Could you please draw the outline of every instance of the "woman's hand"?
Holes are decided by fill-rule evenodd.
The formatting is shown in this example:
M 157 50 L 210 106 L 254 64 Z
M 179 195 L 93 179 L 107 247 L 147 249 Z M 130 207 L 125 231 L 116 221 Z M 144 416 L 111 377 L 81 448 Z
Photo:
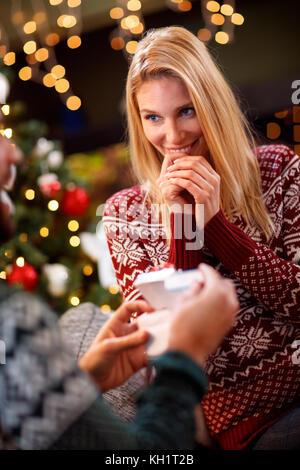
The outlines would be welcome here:
M 201 204 L 204 205 L 204 226 L 216 215 L 220 208 L 220 177 L 211 166 L 207 159 L 201 156 L 176 155 L 175 158 L 173 154 L 166 156 L 162 168 L 162 173 L 158 181 L 159 186 L 166 201 L 170 208 L 177 204 L 183 209 L 185 204 L 192 204 L 192 211 L 196 216 L 199 228 L 201 228 L 201 212 L 197 206 Z
M 204 283 L 203 287 L 199 282 L 194 283 L 190 290 L 181 299 L 174 316 L 171 327 L 169 349 L 178 350 L 189 356 L 201 365 L 204 365 L 206 358 L 215 351 L 233 325 L 239 308 L 239 304 L 233 282 L 231 280 L 222 278 L 217 271 L 205 264 L 201 264 L 199 268 L 204 277 Z
M 137 322 L 128 323 L 132 313 L 137 312 L 141 313 L 154 311 L 147 302 L 141 301 L 123 303 L 122 305 L 104 325 L 88 350 L 79 361 L 79 367 L 84 371 L 90 374 L 94 380 L 103 392 L 120 385 L 125 382 L 128 378 L 140 369 L 148 364 L 145 353 L 144 344 L 148 338 L 148 333 L 143 330 L 138 330 Z

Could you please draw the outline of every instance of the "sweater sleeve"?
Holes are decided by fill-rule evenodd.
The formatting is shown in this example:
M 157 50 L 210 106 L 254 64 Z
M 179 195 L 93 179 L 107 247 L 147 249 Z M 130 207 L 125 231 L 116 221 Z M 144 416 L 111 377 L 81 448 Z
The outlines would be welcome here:
M 141 216 L 140 212 L 141 200 L 140 192 L 137 186 L 132 188 L 121 191 L 108 199 L 105 205 L 103 217 L 103 224 L 114 269 L 116 278 L 123 298 L 127 301 L 144 299 L 139 290 L 134 287 L 134 282 L 138 274 L 149 271 L 154 266 L 145 248 L 141 232 Z
M 171 236 L 168 263 L 173 264 L 176 269 L 181 269 L 186 270 L 195 268 L 202 262 L 202 253 L 201 255 L 202 242 L 200 234 L 196 232 L 196 223 L 194 215 L 190 214 L 176 213 L 172 212 L 170 216 L 171 230 Z
M 205 228 L 205 244 L 210 250 L 234 275 L 246 288 L 250 293 L 275 313 L 299 324 L 300 285 L 300 158 L 288 149 L 288 155 L 287 162 L 277 179 L 278 189 L 282 188 L 282 197 L 283 215 L 282 234 L 285 260 L 264 244 L 255 242 L 242 230 L 228 221 L 221 209 L 209 222 Z
M 74 422 L 62 436 L 57 440 L 52 449 L 59 450 L 65 449 L 70 450 L 105 450 L 109 449 L 120 450 L 176 450 L 194 449 L 195 444 L 194 440 L 195 428 L 194 408 L 201 400 L 208 389 L 208 383 L 205 373 L 193 360 L 181 353 L 173 351 L 160 356 L 155 362 L 157 372 L 153 384 L 145 389 L 139 396 L 137 400 L 138 409 L 135 419 L 129 424 L 124 422 L 111 411 L 100 397 L 92 405 L 78 420 Z

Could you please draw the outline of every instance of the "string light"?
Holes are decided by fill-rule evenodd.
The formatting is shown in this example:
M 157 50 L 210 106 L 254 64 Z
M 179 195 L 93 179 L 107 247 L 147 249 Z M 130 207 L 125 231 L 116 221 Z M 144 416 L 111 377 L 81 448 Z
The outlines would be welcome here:
M 58 17 L 57 22 L 58 26 L 66 28 L 71 28 L 76 25 L 77 21 L 75 16 L 71 15 L 67 15 L 65 14 Z
M 130 29 L 138 26 L 139 22 L 140 22 L 138 16 L 134 15 L 130 15 L 125 18 L 124 19 L 124 20 L 126 24 L 127 29 Z
M 66 105 L 69 109 L 74 111 L 80 108 L 81 104 L 81 102 L 80 98 L 74 95 L 68 98 L 66 102 Z
M 228 4 L 224 4 L 222 5 L 220 10 L 222 14 L 226 16 L 230 16 L 232 15 L 234 10 L 232 6 Z
M 35 57 L 38 62 L 42 62 L 47 60 L 49 57 L 49 53 L 47 49 L 45 48 L 41 48 L 37 50 L 35 54 Z
M 4 55 L 3 62 L 6 64 L 4 65 L 10 66 L 14 64 L 16 60 L 15 52 L 8 52 Z
M 141 2 L 138 0 L 129 0 L 127 3 L 127 9 L 131 11 L 137 11 L 141 9 Z
M 111 47 L 115 50 L 121 50 L 125 46 L 125 42 L 123 38 L 121 37 L 115 37 L 111 39 Z
M 80 300 L 78 296 L 71 296 L 69 300 L 70 304 L 74 306 L 78 306 L 80 304 Z
M 51 73 L 47 73 L 49 74 L 44 75 L 43 79 L 43 83 L 46 87 L 50 87 L 48 88 L 55 86 L 56 80 L 56 79 Z
M 141 35 L 145 28 L 142 12 L 141 13 L 142 3 L 140 0 L 124 0 L 123 5 L 124 9 L 119 7 L 113 8 L 110 11 L 110 17 L 118 21 L 118 26 L 114 31 L 110 38 L 110 44 L 112 48 L 117 51 L 123 50 L 128 59 L 128 54 L 135 54 L 138 43 L 135 39 L 135 35 Z M 190 4 L 192 2 L 185 2 L 182 0 L 176 0 L 179 4 L 181 2 Z M 136 12 L 138 14 L 131 14 Z M 127 11 L 127 17 L 125 11 Z
M 0 279 L 1 279 L 5 280 L 6 278 L 6 272 L 5 271 L 1 271 L 0 274 Z
M 189 1 L 183 1 L 178 4 L 178 9 L 181 11 L 186 12 L 191 10 L 192 8 L 192 3 Z
M 68 0 L 68 5 L 70 8 L 74 8 L 80 6 L 81 4 L 81 0 Z
M 16 265 L 19 267 L 24 267 L 25 261 L 23 257 L 18 257 L 16 260 Z
M 64 1 L 62 0 L 49 0 L 50 5 L 55 6 L 56 6 L 62 3 Z
M 101 309 L 104 314 L 107 314 L 111 312 L 111 307 L 107 304 L 102 304 L 104 305 L 100 306 Z
M 216 33 L 215 38 L 216 42 L 220 43 L 221 44 L 225 44 L 229 42 L 229 36 L 226 32 L 220 31 Z
M 23 49 L 26 54 L 31 54 L 35 52 L 37 47 L 36 41 L 32 40 L 28 41 L 24 44 Z
M 50 200 L 48 204 L 48 207 L 50 211 L 54 211 L 58 210 L 59 206 L 59 205 L 58 201 L 54 200 Z
M 60 38 L 58 34 L 56 33 L 51 33 L 46 36 L 45 41 L 47 45 L 52 47 L 58 44 L 60 40 Z
M 119 287 L 114 285 L 109 286 L 109 289 L 108 289 L 110 293 L 114 295 L 118 293 L 119 291 Z
M 32 189 L 27 189 L 25 192 L 25 198 L 28 200 L 33 200 L 35 197 L 35 191 Z
M 77 220 L 70 220 L 68 224 L 68 229 L 73 232 L 77 231 L 79 228 L 79 224 Z
M 218 12 L 220 9 L 220 4 L 218 2 L 214 1 L 208 1 L 206 5 L 207 10 L 209 10 L 211 12 Z
M 65 75 L 65 68 L 61 65 L 57 65 L 53 67 L 52 66 L 51 72 L 52 76 L 53 76 L 57 79 L 63 78 Z
M 144 27 L 143 23 L 140 22 L 136 27 L 130 29 L 131 33 L 136 34 L 140 34 L 144 31 Z
M 49 229 L 46 227 L 41 227 L 40 232 L 40 236 L 44 238 L 48 237 L 49 235 Z
M 69 242 L 72 247 L 78 247 L 80 244 L 80 238 L 76 235 L 75 235 L 71 237 L 70 238 Z
M 18 75 L 19 75 L 19 78 L 24 81 L 30 80 L 32 76 L 32 71 L 30 67 L 26 66 L 22 68 L 21 68 Z
M 58 93 L 64 93 L 70 88 L 70 84 L 69 81 L 63 78 L 58 80 L 57 80 L 55 84 L 55 88 Z
M 88 264 L 83 267 L 83 271 L 84 275 L 89 276 L 94 272 L 92 271 L 94 271 L 92 266 L 89 264 Z
M 110 10 L 110 17 L 113 19 L 121 19 L 124 15 L 124 11 L 123 9 L 119 7 L 115 7 Z
M 11 128 L 8 128 L 0 130 L 1 135 L 5 136 L 6 138 L 11 139 L 13 134 L 13 132 Z
M 126 49 L 128 53 L 133 54 L 135 53 L 138 45 L 138 42 L 136 41 L 129 41 L 126 45 Z
M 223 25 L 225 21 L 225 19 L 223 15 L 216 13 L 218 14 L 213 14 L 211 17 L 211 22 L 216 25 Z
M 68 38 L 67 43 L 69 48 L 73 49 L 77 48 L 81 46 L 81 38 L 77 35 L 75 35 Z
M 26 23 L 25 23 L 23 27 L 23 29 L 26 34 L 30 34 L 36 31 L 37 27 L 37 25 L 35 21 L 30 21 Z
M 241 14 L 237 13 L 233 13 L 232 17 L 231 18 L 232 23 L 236 25 L 242 25 L 244 22 L 244 18 Z
M 2 113 L 6 116 L 9 115 L 10 111 L 10 106 L 6 104 L 2 106 L 1 109 Z
M 208 29 L 204 28 L 201 29 L 200 28 L 197 34 L 197 35 L 200 40 L 206 42 L 204 41 L 209 41 L 211 38 L 211 33 Z

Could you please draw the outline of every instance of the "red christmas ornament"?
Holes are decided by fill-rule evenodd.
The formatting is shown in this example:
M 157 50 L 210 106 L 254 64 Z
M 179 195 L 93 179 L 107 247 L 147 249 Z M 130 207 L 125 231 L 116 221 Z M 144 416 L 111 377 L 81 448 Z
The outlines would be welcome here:
M 41 192 L 42 192 L 44 196 L 51 197 L 55 197 L 59 191 L 61 187 L 59 181 L 53 181 L 55 182 L 45 184 L 41 186 Z
M 82 188 L 77 186 L 73 189 L 66 189 L 63 195 L 61 205 L 62 211 L 66 214 L 72 216 L 79 216 L 85 213 L 89 205 L 90 200 L 88 195 L 86 191 Z
M 24 289 L 28 291 L 33 291 L 38 283 L 38 274 L 34 267 L 28 263 L 25 262 L 23 267 L 17 266 L 15 263 L 12 270 L 7 276 L 7 283 L 12 284 L 21 283 Z

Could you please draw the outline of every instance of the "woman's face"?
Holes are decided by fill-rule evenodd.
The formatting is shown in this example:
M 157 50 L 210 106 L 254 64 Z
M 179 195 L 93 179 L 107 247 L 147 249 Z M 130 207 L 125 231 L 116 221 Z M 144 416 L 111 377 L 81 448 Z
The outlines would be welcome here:
M 136 95 L 142 123 L 145 135 L 149 141 L 163 156 L 173 154 L 179 153 L 187 155 L 203 155 L 204 149 L 207 149 L 199 122 L 189 94 L 185 86 L 180 79 L 169 77 L 161 77 L 163 78 L 152 79 L 143 83 Z

